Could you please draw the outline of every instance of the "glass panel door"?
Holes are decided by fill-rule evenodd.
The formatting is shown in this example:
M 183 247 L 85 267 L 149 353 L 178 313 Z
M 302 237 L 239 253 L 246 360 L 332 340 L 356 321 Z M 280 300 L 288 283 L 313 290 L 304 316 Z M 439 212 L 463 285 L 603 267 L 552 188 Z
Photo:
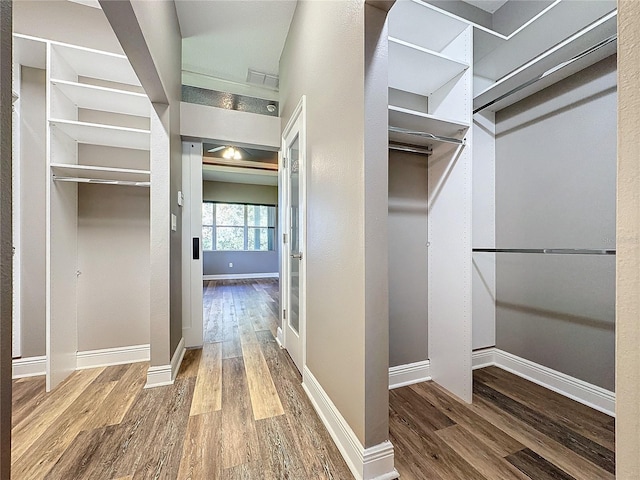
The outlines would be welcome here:
M 299 136 L 296 136 L 290 147 L 288 156 L 290 163 L 289 175 L 290 213 L 290 259 L 289 263 L 290 271 L 289 294 L 290 304 L 288 320 L 290 327 L 299 335 L 300 301 L 300 266 L 302 255 L 300 248 L 300 210 L 299 165 Z

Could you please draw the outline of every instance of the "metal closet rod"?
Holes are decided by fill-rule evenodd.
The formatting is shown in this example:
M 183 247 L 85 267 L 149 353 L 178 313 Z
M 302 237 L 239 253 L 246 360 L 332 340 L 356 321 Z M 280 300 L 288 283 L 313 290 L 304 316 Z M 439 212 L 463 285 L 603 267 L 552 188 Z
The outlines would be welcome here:
M 448 143 L 458 145 L 465 145 L 466 143 L 464 139 L 458 139 L 456 138 L 437 135 L 427 132 L 417 131 L 406 129 L 398 127 L 389 126 L 388 130 L 393 133 L 397 133 L 415 136 L 422 138 L 429 139 L 437 142 Z
M 617 250 L 609 249 L 509 249 L 487 248 L 474 248 L 471 252 L 493 253 L 518 253 L 541 254 L 566 255 L 615 255 Z
M 389 150 L 399 151 L 407 153 L 419 155 L 428 156 L 432 155 L 433 151 L 428 148 L 421 148 L 410 145 L 400 143 L 390 142 L 388 146 Z
M 68 182 L 101 184 L 110 185 L 132 186 L 141 187 L 150 187 L 150 182 L 140 182 L 120 180 L 93 179 L 78 177 L 64 177 L 53 175 L 53 179 L 56 181 Z
M 516 87 L 488 103 L 481 106 L 473 111 L 473 115 L 514 94 L 556 72 L 564 68 L 607 45 L 617 40 L 617 35 L 613 35 L 591 47 L 581 52 L 570 59 L 546 71 L 540 75 Z

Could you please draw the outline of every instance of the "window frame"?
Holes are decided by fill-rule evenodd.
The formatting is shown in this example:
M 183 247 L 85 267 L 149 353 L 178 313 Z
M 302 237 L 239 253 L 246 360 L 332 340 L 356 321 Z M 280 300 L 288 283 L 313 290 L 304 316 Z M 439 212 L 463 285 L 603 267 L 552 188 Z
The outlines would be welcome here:
M 212 224 L 206 224 L 202 221 L 202 228 L 211 228 L 212 232 L 212 249 L 205 249 L 203 244 L 203 251 L 210 252 L 273 252 L 277 251 L 276 242 L 277 218 L 277 206 L 273 205 L 246 203 L 211 201 L 204 200 L 203 205 L 208 204 L 212 205 Z M 230 250 L 217 249 L 217 228 L 232 228 L 243 229 L 243 249 L 228 249 Z M 243 208 L 243 225 L 217 225 L 217 205 L 225 205 L 241 205 Z M 258 249 L 249 249 L 249 229 L 260 229 L 273 230 L 273 248 L 264 250 Z M 274 216 L 274 224 L 265 226 L 257 225 L 248 225 L 248 219 L 249 207 L 262 207 L 273 208 Z

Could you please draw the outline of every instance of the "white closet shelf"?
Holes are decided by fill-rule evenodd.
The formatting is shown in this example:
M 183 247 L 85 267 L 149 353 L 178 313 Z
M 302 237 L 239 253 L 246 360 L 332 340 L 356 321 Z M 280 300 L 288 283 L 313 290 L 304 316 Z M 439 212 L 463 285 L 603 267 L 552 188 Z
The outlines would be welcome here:
M 397 127 L 409 130 L 421 131 L 431 133 L 435 135 L 440 136 L 459 138 L 469 127 L 469 123 L 455 120 L 442 118 L 429 114 L 401 107 L 391 105 L 388 107 L 389 117 L 389 125 L 393 127 Z
M 389 87 L 425 96 L 430 96 L 448 82 L 469 68 L 469 64 L 458 61 L 434 51 L 429 50 L 389 36 Z
M 53 163 L 50 165 L 52 173 L 56 179 L 69 181 L 93 183 L 111 183 L 115 184 L 120 183 L 144 186 L 148 186 L 150 181 L 150 171 L 146 170 L 129 169 L 110 167 L 83 165 Z
M 138 129 L 75 121 L 54 119 L 50 119 L 50 123 L 51 127 L 59 129 L 78 142 L 78 143 L 143 150 L 150 150 L 150 131 Z
M 418 0 L 400 1 L 394 4 L 392 12 L 389 16 L 389 36 L 434 51 L 442 53 L 445 48 L 468 27 L 468 23 L 437 11 L 430 5 Z
M 57 42 L 52 42 L 52 53 L 61 57 L 74 72 L 78 76 L 83 76 L 120 83 L 139 86 L 140 83 L 126 56 L 87 48 L 70 45 Z
M 46 69 L 46 52 L 47 46 L 45 41 L 37 38 L 19 34 L 13 34 L 13 56 L 14 64 L 41 69 Z
M 77 107 L 129 115 L 145 117 L 149 118 L 151 105 L 146 95 L 138 93 L 80 83 L 57 79 L 51 79 L 51 83 L 63 94 L 73 102 Z
M 615 35 L 617 28 L 617 14 L 613 12 L 604 18 L 580 31 L 522 66 L 501 79 L 475 96 L 473 102 L 474 110 L 492 102 L 496 102 L 487 109 L 497 111 L 514 103 L 615 53 L 616 49 L 616 42 L 611 43 L 578 60 L 566 67 L 551 73 L 545 78 L 518 92 L 503 99 L 501 97 L 522 85 L 552 70 L 602 41 Z
M 476 28 L 474 34 L 474 75 L 494 80 L 498 80 L 521 66 L 530 59 L 538 56 L 543 52 L 557 45 L 578 32 L 586 26 L 598 22 L 616 9 L 616 1 L 608 0 L 581 3 L 568 0 L 562 0 L 554 4 L 543 13 L 510 35 L 505 37 L 495 32 Z

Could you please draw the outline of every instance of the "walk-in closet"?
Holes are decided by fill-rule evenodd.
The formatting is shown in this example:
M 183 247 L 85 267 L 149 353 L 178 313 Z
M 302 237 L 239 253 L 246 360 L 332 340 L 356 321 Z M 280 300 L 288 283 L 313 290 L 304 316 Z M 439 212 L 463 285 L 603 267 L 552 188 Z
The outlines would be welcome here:
M 16 292 L 14 354 L 21 375 L 39 374 L 42 362 L 46 365 L 47 390 L 53 389 L 73 371 L 82 368 L 149 359 L 150 261 L 150 103 L 125 55 L 19 34 L 14 34 L 14 119 L 18 119 L 14 132 L 14 205 L 18 205 L 14 232 Z
M 409 1 L 396 1 L 388 16 L 389 54 L 389 214 L 390 384 L 391 388 L 430 379 L 466 402 L 472 402 L 474 369 L 495 365 L 607 414 L 614 415 L 616 126 L 616 1 Z

